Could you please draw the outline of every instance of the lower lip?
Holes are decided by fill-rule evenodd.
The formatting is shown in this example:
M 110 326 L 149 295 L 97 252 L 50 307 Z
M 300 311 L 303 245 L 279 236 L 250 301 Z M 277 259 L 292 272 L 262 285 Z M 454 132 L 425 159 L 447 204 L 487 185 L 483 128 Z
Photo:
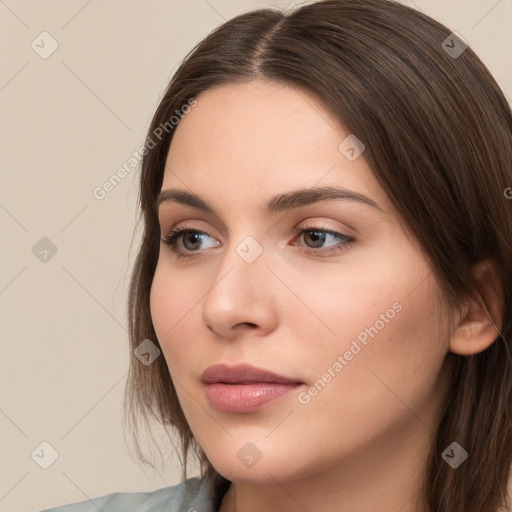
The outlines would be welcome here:
M 206 385 L 206 392 L 208 399 L 213 406 L 217 409 L 224 412 L 237 413 L 251 412 L 260 409 L 272 401 L 287 395 L 302 385 L 300 384 L 265 383 L 237 384 L 213 383 Z

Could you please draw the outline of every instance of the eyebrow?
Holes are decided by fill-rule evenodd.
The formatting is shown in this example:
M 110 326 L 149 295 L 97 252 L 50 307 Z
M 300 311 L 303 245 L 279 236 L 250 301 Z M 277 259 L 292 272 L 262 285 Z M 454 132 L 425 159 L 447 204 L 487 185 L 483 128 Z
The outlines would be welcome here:
M 366 204 L 382 212 L 385 212 L 375 201 L 362 194 L 347 189 L 336 187 L 319 187 L 315 188 L 300 189 L 277 195 L 269 199 L 265 205 L 266 212 L 273 213 L 288 210 L 305 206 L 322 201 L 340 199 Z M 185 190 L 173 189 L 168 189 L 160 192 L 155 201 L 154 206 L 158 210 L 162 204 L 172 202 L 191 206 L 210 213 L 216 214 L 214 208 L 208 203 L 198 196 Z

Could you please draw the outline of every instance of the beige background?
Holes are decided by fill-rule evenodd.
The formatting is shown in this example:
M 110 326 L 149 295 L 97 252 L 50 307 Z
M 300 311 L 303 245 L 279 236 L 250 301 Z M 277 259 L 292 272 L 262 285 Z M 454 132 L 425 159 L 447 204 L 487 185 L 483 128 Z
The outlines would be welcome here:
M 267 6 L 289 7 L 290 1 L 178 0 L 92 0 L 42 1 L 0 0 L 0 120 L 1 161 L 0 222 L 3 229 L 0 274 L 1 348 L 0 365 L 0 512 L 37 511 L 51 506 L 83 500 L 116 491 L 144 491 L 180 482 L 180 464 L 169 448 L 168 457 L 176 471 L 161 476 L 131 459 L 123 436 L 121 406 L 128 365 L 125 301 L 128 279 L 140 234 L 129 251 L 135 220 L 137 170 L 133 171 L 101 201 L 92 196 L 93 188 L 100 186 L 141 146 L 154 109 L 174 69 L 192 46 L 221 22 L 241 12 Z M 404 2 L 425 12 L 462 35 L 490 69 L 508 97 L 512 97 L 512 31 L 512 0 L 417 0 Z M 59 453 L 56 462 L 43 470 L 30 455 L 45 440 Z M 58 49 L 45 60 L 30 45 L 45 30 L 58 42 Z M 58 250 L 43 264 L 31 250 L 42 237 L 48 237 Z

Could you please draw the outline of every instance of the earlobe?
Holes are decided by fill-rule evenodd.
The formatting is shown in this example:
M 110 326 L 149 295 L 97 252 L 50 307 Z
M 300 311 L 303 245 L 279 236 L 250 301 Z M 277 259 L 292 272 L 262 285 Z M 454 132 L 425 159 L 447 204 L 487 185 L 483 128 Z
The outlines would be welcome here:
M 468 298 L 463 314 L 453 333 L 450 343 L 450 351 L 460 355 L 468 355 L 477 354 L 489 348 L 500 334 L 503 314 L 503 294 L 501 282 L 495 263 L 488 258 L 477 263 L 474 268 L 474 274 L 481 284 L 481 295 L 477 301 L 473 298 Z

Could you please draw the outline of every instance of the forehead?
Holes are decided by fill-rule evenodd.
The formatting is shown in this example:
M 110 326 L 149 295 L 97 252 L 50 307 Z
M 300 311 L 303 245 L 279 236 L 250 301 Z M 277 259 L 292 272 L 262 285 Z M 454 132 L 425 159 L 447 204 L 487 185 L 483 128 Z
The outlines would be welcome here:
M 209 89 L 197 96 L 197 105 L 182 118 L 174 134 L 167 159 L 162 190 L 172 187 L 189 188 L 197 194 L 216 195 L 225 198 L 254 201 L 258 191 L 267 196 L 294 188 L 320 186 L 342 186 L 372 196 L 384 206 L 387 198 L 363 158 L 349 160 L 339 148 L 350 134 L 312 93 L 301 88 L 269 81 L 253 81 L 246 83 L 229 83 Z
M 193 156 L 201 157 L 202 152 L 214 150 L 233 153 L 243 147 L 244 154 L 257 156 L 259 161 L 268 158 L 277 159 L 285 150 L 299 154 L 304 141 L 324 138 L 326 144 L 331 142 L 335 143 L 339 138 L 332 115 L 307 91 L 279 83 L 256 80 L 248 83 L 228 83 L 206 90 L 197 97 L 197 106 L 181 120 L 176 130 L 171 147 L 192 145 L 201 150 L 195 152 Z M 278 146 L 283 150 L 271 156 L 269 150 Z

